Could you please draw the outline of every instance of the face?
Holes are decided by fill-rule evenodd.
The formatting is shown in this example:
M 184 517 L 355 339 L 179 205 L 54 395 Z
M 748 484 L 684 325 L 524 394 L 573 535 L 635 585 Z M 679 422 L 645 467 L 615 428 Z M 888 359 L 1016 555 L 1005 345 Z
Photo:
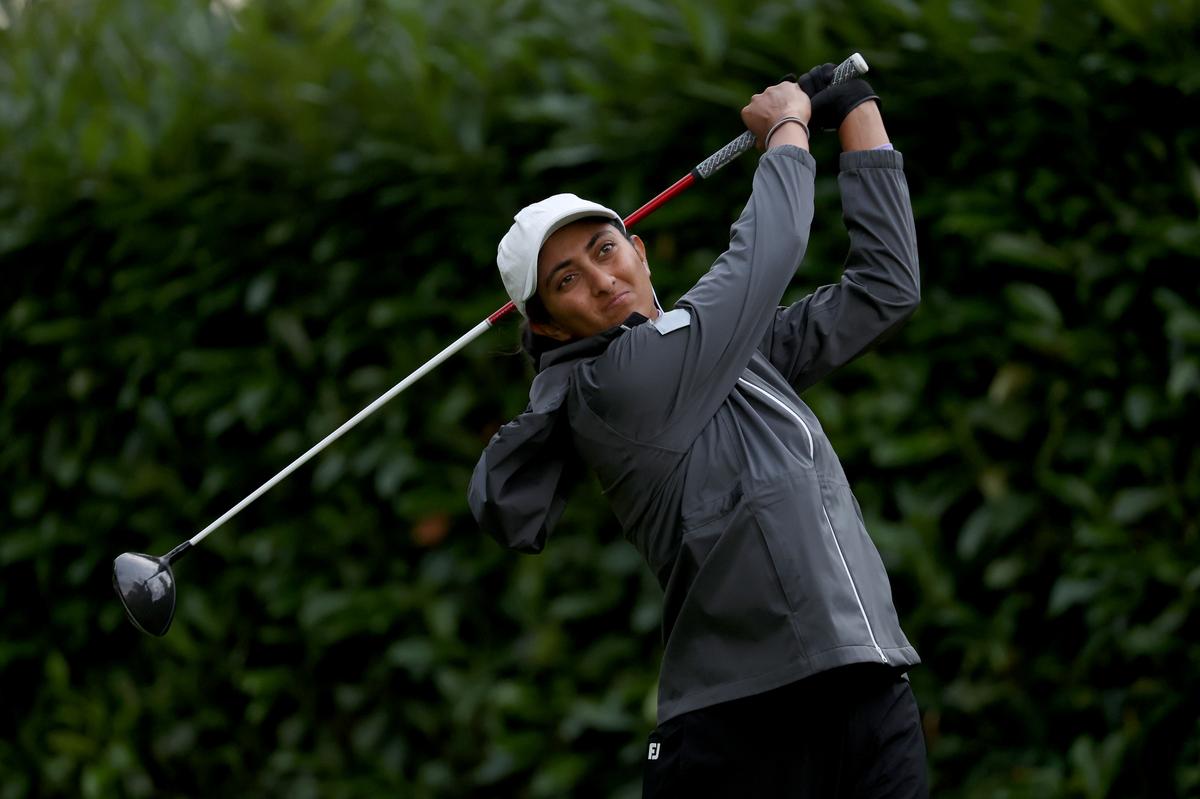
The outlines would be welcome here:
M 618 325 L 635 312 L 650 318 L 657 316 L 644 244 L 636 235 L 629 241 L 611 224 L 594 220 L 582 220 L 565 226 L 550 236 L 539 252 L 537 292 L 553 322 L 548 323 L 530 322 L 534 333 L 563 341 L 588 337 Z

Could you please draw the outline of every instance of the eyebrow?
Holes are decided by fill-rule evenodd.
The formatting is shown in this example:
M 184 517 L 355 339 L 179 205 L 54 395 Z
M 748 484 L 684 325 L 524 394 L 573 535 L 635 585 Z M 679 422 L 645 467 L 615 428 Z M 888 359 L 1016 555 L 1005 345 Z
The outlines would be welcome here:
M 573 262 L 573 258 L 567 258 L 560 262 L 551 269 L 544 282 L 547 287 L 552 283 L 554 275 L 564 268 L 568 266 Z M 607 232 L 605 229 L 600 229 L 593 234 L 588 241 L 583 252 L 588 252 L 599 238 Z

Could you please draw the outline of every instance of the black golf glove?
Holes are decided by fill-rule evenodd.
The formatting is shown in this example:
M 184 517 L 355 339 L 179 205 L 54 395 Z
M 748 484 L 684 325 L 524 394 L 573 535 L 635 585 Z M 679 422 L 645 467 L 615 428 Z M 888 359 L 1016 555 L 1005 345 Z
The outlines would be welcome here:
M 827 63 L 813 68 L 799 77 L 788 75 L 785 79 L 795 81 L 809 95 L 812 105 L 811 126 L 826 130 L 837 130 L 848 114 L 859 105 L 869 100 L 879 102 L 879 98 L 868 83 L 859 77 L 835 86 L 830 85 L 837 65 Z

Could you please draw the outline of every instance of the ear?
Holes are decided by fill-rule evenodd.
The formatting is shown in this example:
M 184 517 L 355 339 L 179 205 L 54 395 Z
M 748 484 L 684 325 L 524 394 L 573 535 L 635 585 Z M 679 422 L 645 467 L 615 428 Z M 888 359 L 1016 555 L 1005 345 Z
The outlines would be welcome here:
M 559 341 L 566 341 L 570 339 L 570 335 L 556 324 L 552 322 L 548 323 L 542 323 L 529 321 L 529 328 L 537 335 L 550 338 Z
M 630 240 L 646 268 L 648 274 L 650 272 L 646 251 L 646 247 L 644 242 L 640 237 L 635 234 L 631 234 Z

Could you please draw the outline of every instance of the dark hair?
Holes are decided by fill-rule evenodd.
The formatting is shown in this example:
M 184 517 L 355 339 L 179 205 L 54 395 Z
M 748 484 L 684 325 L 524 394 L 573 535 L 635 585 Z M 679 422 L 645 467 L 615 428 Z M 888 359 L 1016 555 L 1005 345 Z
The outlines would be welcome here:
M 529 322 L 535 322 L 541 324 L 548 324 L 553 321 L 540 296 L 536 293 L 526 301 L 525 306 L 526 316 Z
M 533 331 L 531 323 L 545 324 L 550 323 L 552 319 L 538 295 L 534 294 L 525 303 L 526 318 L 521 321 L 519 331 L 519 340 L 521 348 L 532 361 L 535 371 L 540 371 L 540 360 L 543 354 L 565 343 L 552 338 L 540 335 Z
M 539 294 L 535 292 L 525 303 L 526 318 L 521 322 L 519 335 L 521 347 L 533 362 L 535 370 L 540 369 L 540 358 L 547 352 L 569 342 L 567 342 L 536 334 L 529 323 L 548 324 L 554 322 Z M 575 221 L 584 222 L 600 222 L 609 224 L 622 233 L 626 240 L 631 240 L 630 234 L 614 218 L 599 216 L 590 216 Z

